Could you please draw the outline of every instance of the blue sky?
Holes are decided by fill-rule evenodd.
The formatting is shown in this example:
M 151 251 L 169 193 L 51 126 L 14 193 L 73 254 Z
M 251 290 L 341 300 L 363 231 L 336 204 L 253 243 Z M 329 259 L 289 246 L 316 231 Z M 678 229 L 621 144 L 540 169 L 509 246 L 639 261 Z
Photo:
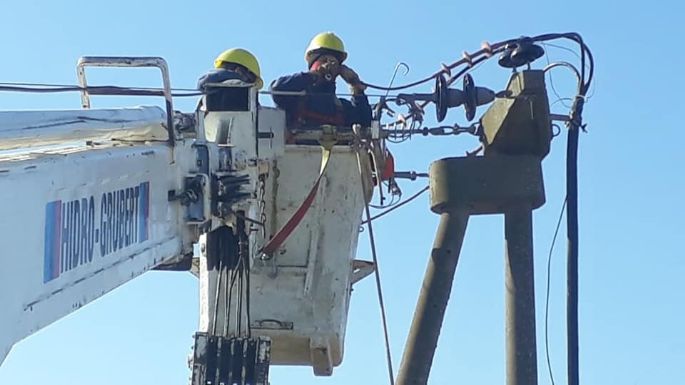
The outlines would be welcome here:
M 303 50 L 316 32 L 331 30 L 342 36 L 349 51 L 348 63 L 369 83 L 386 84 L 397 61 L 408 62 L 412 72 L 397 81 L 417 79 L 458 58 L 463 50 L 477 50 L 481 42 L 549 32 L 580 31 L 596 56 L 596 78 L 584 116 L 589 132 L 580 136 L 580 294 L 581 380 L 583 384 L 685 384 L 681 373 L 685 355 L 685 290 L 681 283 L 685 268 L 682 249 L 685 185 L 680 169 L 685 162 L 681 109 L 677 103 L 685 86 L 685 55 L 677 42 L 685 33 L 682 22 L 685 6 L 675 1 L 652 2 L 624 1 L 620 6 L 591 1 L 448 2 L 428 1 L 327 2 L 105 1 L 21 1 L 2 4 L 0 82 L 76 83 L 75 62 L 82 55 L 156 55 L 168 59 L 174 88 L 194 87 L 197 77 L 211 67 L 214 57 L 225 48 L 243 46 L 258 55 L 266 83 L 279 75 L 304 70 Z M 0 384 L 186 384 L 189 373 L 186 364 L 198 318 L 197 281 L 188 273 L 152 273 L 141 277 L 17 344 L 0 368 Z M 430 384 L 504 382 L 503 217 L 490 216 L 471 219 L 435 360 Z M 397 370 L 437 222 L 425 195 L 407 207 L 377 222 L 375 227 L 389 320 L 394 365 Z M 373 279 L 361 282 L 352 296 L 344 362 L 330 378 L 315 378 L 309 368 L 272 368 L 271 384 L 387 384 L 381 327 Z M 556 138 L 544 163 L 547 204 L 534 213 L 539 384 L 550 384 L 544 358 L 543 336 L 545 272 L 547 254 L 564 194 L 565 137 Z M 565 238 L 562 234 L 553 257 L 550 314 L 550 351 L 557 384 L 565 384 Z M 477 145 L 474 138 L 419 138 L 393 147 L 398 169 L 425 171 L 432 160 L 461 154 Z M 79 108 L 79 95 L 23 95 L 0 93 L 0 109 Z M 151 70 L 110 71 L 95 70 L 92 83 L 157 86 L 158 74 Z M 509 73 L 492 62 L 474 72 L 476 82 L 495 89 L 503 88 Z M 563 97 L 573 96 L 573 79 L 568 71 L 553 72 L 556 88 Z M 152 100 L 97 98 L 94 107 L 157 102 Z M 550 60 L 575 60 L 564 50 L 548 48 Z M 424 181 L 402 184 L 406 197 L 424 186 Z M 367 238 L 361 237 L 358 258 L 370 258 Z M 196 100 L 177 100 L 176 108 L 190 112 Z M 454 110 L 445 121 L 464 123 L 463 110 Z M 559 102 L 554 111 L 565 111 Z

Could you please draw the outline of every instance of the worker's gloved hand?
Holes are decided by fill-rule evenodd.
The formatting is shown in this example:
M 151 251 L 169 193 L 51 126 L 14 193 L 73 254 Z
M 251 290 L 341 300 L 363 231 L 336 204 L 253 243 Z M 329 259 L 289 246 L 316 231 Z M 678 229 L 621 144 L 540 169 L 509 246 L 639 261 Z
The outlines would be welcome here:
M 362 93 L 367 88 L 361 81 L 357 73 L 353 70 L 345 65 L 340 65 L 340 75 L 344 81 L 348 83 L 352 89 L 353 93 L 358 94 Z

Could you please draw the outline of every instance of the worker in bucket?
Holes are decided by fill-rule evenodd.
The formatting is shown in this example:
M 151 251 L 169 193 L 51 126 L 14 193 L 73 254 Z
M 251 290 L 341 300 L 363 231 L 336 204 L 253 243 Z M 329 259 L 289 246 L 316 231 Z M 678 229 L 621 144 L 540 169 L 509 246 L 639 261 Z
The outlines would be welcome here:
M 197 88 L 205 93 L 202 102 L 206 111 L 244 111 L 249 109 L 248 104 L 249 100 L 247 92 L 248 88 L 255 87 L 259 90 L 264 85 L 260 73 L 260 67 L 257 59 L 251 52 L 241 48 L 232 48 L 221 53 L 214 61 L 214 69 L 206 74 L 199 78 Z M 220 83 L 235 86 L 229 87 L 211 86 Z
M 312 39 L 305 53 L 305 60 L 308 66 L 308 71 L 278 78 L 271 85 L 275 104 L 286 111 L 288 127 L 313 127 L 323 125 L 330 125 L 350 127 L 355 123 L 367 127 L 371 125 L 372 111 L 367 98 L 364 92 L 366 88 L 355 71 L 343 64 L 347 56 L 342 40 L 332 32 L 325 32 L 317 35 Z M 336 79 L 339 75 L 349 85 L 353 95 L 350 100 L 336 98 Z M 287 92 L 303 92 L 307 94 L 302 96 L 292 95 L 287 95 Z

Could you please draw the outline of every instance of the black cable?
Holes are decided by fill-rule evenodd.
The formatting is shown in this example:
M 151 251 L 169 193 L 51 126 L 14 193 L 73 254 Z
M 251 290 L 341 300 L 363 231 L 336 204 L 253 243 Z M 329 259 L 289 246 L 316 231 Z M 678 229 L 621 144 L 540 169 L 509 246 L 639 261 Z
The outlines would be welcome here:
M 393 211 L 410 202 L 415 199 L 423 193 L 429 190 L 429 186 L 424 187 L 424 188 L 405 200 L 405 201 L 398 203 L 387 210 L 370 218 L 370 220 L 375 220 Z M 362 221 L 362 225 L 368 223 L 369 219 Z
M 251 337 L 251 328 L 250 324 L 251 320 L 250 315 L 250 278 L 249 255 L 249 248 L 247 236 L 245 232 L 245 221 L 239 219 L 237 227 L 239 234 L 238 253 L 240 261 L 240 267 L 238 268 L 240 277 L 239 286 L 240 284 L 240 314 L 239 316 L 242 324 L 243 314 L 243 298 L 244 296 L 246 329 L 248 337 Z M 237 333 L 241 333 L 242 329 L 240 325 Z M 243 287 L 243 283 L 245 284 L 245 288 Z
M 220 258 L 217 264 L 217 270 L 218 274 L 215 293 L 214 310 L 213 314 L 212 329 L 212 335 L 216 335 L 217 324 L 219 309 L 218 307 L 219 305 L 221 285 L 223 273 L 223 262 Z
M 224 314 L 225 318 L 225 330 L 224 335 L 228 337 L 231 316 L 230 312 L 232 304 L 233 294 L 233 289 L 238 278 L 241 261 L 239 253 L 239 234 L 235 234 L 231 239 L 231 244 L 225 246 L 231 254 L 231 257 L 235 260 L 234 264 L 230 268 L 230 276 L 229 287 L 227 291 L 227 297 L 225 310 Z
M 230 326 L 230 322 L 231 316 L 230 312 L 232 304 L 233 293 L 233 289 L 235 285 L 236 281 L 238 277 L 238 268 L 240 264 L 239 259 L 231 271 L 230 281 L 230 285 L 228 291 L 228 298 L 229 298 L 227 302 L 228 304 L 225 310 L 225 316 L 226 320 L 225 321 L 227 325 L 225 334 L 228 335 L 228 327 Z
M 0 92 L 46 93 L 54 93 L 79 92 L 88 91 L 90 95 L 105 96 L 164 96 L 163 89 L 159 88 L 124 87 L 120 86 L 92 86 L 82 87 L 73 85 L 69 85 L 38 83 L 26 83 L 0 82 Z M 173 97 L 196 97 L 211 94 L 212 92 L 173 88 L 171 95 Z M 335 95 L 339 97 L 348 97 L 355 95 L 351 93 L 336 93 Z M 380 94 L 368 94 L 367 92 L 366 96 L 370 98 L 381 98 L 385 96 Z M 266 95 L 270 95 L 276 93 L 271 91 L 260 91 L 259 94 Z M 310 92 L 306 95 L 330 95 L 330 93 L 316 93 Z
M 243 262 L 241 257 L 240 264 L 241 265 L 238 269 L 238 295 L 236 308 L 237 330 L 237 334 L 240 335 L 242 328 L 242 320 L 243 316 L 242 312 L 243 308 L 243 283 L 242 264 Z
M 0 83 L 0 91 L 15 92 L 40 93 L 82 92 L 85 91 L 92 95 L 131 96 L 164 96 L 163 89 L 153 88 L 126 87 L 118 86 L 89 86 L 85 87 L 77 86 L 58 86 L 37 84 L 34 86 L 19 86 L 14 83 Z M 191 97 L 203 95 L 203 92 L 196 91 L 194 92 L 172 92 L 171 96 L 180 97 Z M 27 84 L 25 83 L 15 83 L 18 84 Z
M 568 379 L 568 385 L 579 385 L 579 359 L 578 306 L 578 212 L 577 175 L 577 162 L 579 127 L 571 127 L 568 133 L 566 172 L 567 184 L 567 230 L 568 244 L 567 277 L 567 339 L 568 351 L 567 355 Z
M 579 87 L 578 95 L 575 100 L 572 108 L 568 134 L 566 171 L 567 185 L 567 236 L 568 240 L 567 273 L 567 359 L 568 385 L 579 385 L 579 338 L 578 305 L 579 288 L 578 275 L 579 224 L 578 215 L 578 151 L 579 131 L 583 129 L 582 116 L 586 93 L 591 83 L 594 71 L 594 60 L 590 51 L 578 34 L 569 34 L 571 39 L 577 42 L 581 48 L 581 78 L 583 82 Z M 586 59 L 590 63 L 586 80 Z
M 467 70 L 472 67 L 475 63 L 474 59 L 479 60 L 482 58 L 487 59 L 504 50 L 506 45 L 517 41 L 519 39 L 511 39 L 492 44 L 485 48 L 470 54 L 465 53 L 465 57 L 448 65 L 443 65 L 443 68 L 431 75 L 422 79 L 408 84 L 392 87 L 385 87 L 364 83 L 367 87 L 375 89 L 390 91 L 395 91 L 413 87 L 415 86 L 429 81 L 444 73 L 448 73 L 452 70 L 461 65 L 468 65 Z
M 377 210 L 381 210 L 390 208 L 398 204 L 402 197 L 402 193 L 401 191 L 397 194 L 393 194 L 391 191 L 390 196 L 390 203 L 386 204 L 379 205 L 369 204 L 370 207 Z M 380 186 L 379 187 L 381 190 L 383 187 L 387 187 L 390 191 L 390 184 L 382 181 Z
M 492 44 L 488 47 L 472 53 L 468 54 L 463 58 L 448 65 L 444 65 L 442 69 L 427 77 L 411 83 L 393 87 L 386 87 L 364 83 L 367 87 L 380 90 L 395 91 L 413 87 L 429 81 L 442 74 L 452 70 L 461 65 L 468 65 L 467 70 L 471 69 L 475 65 L 477 61 L 481 61 L 486 60 L 503 51 L 507 45 L 518 42 L 519 38 L 514 38 Z M 540 42 L 562 38 L 566 38 L 577 41 L 580 39 L 580 35 L 573 33 L 556 33 L 552 34 L 544 34 L 532 37 L 531 41 Z
M 448 86 L 466 73 L 475 69 L 477 65 L 493 57 L 497 54 L 504 51 L 508 44 L 516 43 L 519 39 L 511 39 L 490 45 L 490 49 L 483 49 L 471 54 L 464 58 L 444 67 L 442 70 L 435 73 L 430 78 L 436 77 L 461 65 L 468 65 L 456 74 L 450 77 L 447 82 Z M 561 39 L 568 39 L 577 43 L 581 49 L 581 61 L 583 85 L 579 88 L 585 90 L 582 94 L 583 99 L 592 80 L 594 71 L 594 61 L 591 53 L 588 47 L 584 43 L 578 33 L 555 33 L 553 34 L 543 34 L 531 38 L 532 41 L 542 43 L 552 40 Z M 389 90 L 398 90 L 410 87 L 416 84 L 410 84 L 389 88 L 373 86 L 375 88 Z M 586 80 L 585 73 L 585 61 L 586 55 L 590 62 L 589 69 L 589 74 Z M 419 109 L 425 108 L 430 102 L 426 101 L 418 104 Z M 405 138 L 395 141 L 390 141 L 400 143 L 409 138 Z M 402 121 L 396 120 L 393 124 L 402 124 Z M 429 78 L 421 79 L 426 82 Z M 404 120 L 413 118 L 410 117 Z M 389 124 L 384 125 L 389 127 Z
M 376 251 L 374 235 L 372 225 L 372 221 L 368 204 L 365 204 L 365 212 L 367 220 L 364 222 L 367 224 L 369 231 L 369 236 L 372 252 L 372 260 L 373 258 L 376 285 L 382 321 L 386 351 L 386 356 L 389 380 L 390 385 L 395 385 L 391 353 L 390 343 L 386 313 L 383 296 L 381 282 L 378 260 Z M 362 184 L 362 190 L 363 188 L 363 182 Z
M 425 78 L 418 80 L 417 81 L 400 86 L 390 87 L 380 86 L 362 82 L 362 84 L 369 88 L 373 89 L 389 91 L 395 91 L 413 87 L 427 82 L 433 79 L 439 75 L 432 75 Z
M 249 260 L 245 261 L 246 265 L 246 283 L 247 287 L 246 300 L 246 310 L 247 326 L 247 330 L 248 338 L 251 338 L 251 318 L 250 314 L 251 310 L 250 303 L 250 290 L 251 292 L 250 283 L 250 269 Z
M 472 71 L 483 62 L 489 59 L 492 56 L 484 56 L 472 61 L 471 65 L 458 71 L 455 75 L 450 76 L 450 78 L 446 80 L 446 85 L 449 86 L 455 81 L 469 72 Z M 423 111 L 427 105 L 433 102 L 429 101 L 422 101 L 424 102 L 418 103 L 418 107 Z M 394 143 L 400 143 L 407 139 L 402 139 L 401 141 L 393 142 Z M 393 124 L 397 124 L 401 123 L 398 119 Z M 408 133 L 407 136 L 411 138 L 411 133 Z M 389 123 L 384 126 L 389 126 Z
M 579 222 L 578 217 L 578 151 L 579 131 L 583 128 L 582 121 L 582 113 L 585 100 L 585 95 L 590 85 L 594 70 L 594 61 L 591 53 L 578 34 L 571 38 L 581 46 L 581 78 L 583 82 L 579 87 L 578 95 L 575 99 L 572 110 L 568 134 L 566 171 L 567 185 L 567 235 L 568 239 L 567 280 L 567 359 L 568 385 L 579 385 L 579 343 L 578 300 L 579 291 L 578 274 Z M 589 72 L 586 79 L 586 58 L 590 61 Z
M 558 233 L 567 203 L 565 198 L 559 215 L 559 216 L 548 256 L 547 263 L 547 278 L 546 287 L 545 310 L 545 322 L 544 326 L 545 340 L 545 350 L 547 363 L 551 384 L 555 385 L 549 349 L 549 336 L 548 332 L 549 318 L 550 286 L 551 280 L 551 264 L 553 252 Z
M 235 265 L 230 268 L 229 286 L 227 290 L 224 313 L 225 321 L 225 328 L 224 335 L 227 336 L 229 331 L 230 323 L 230 310 L 232 305 L 233 289 L 236 280 L 237 274 L 237 268 L 239 264 L 239 260 L 236 260 Z
M 360 172 L 360 185 L 362 192 L 362 197 L 364 201 L 364 212 L 367 219 L 364 223 L 366 223 L 369 231 L 369 238 L 371 250 L 377 294 L 381 316 L 382 327 L 384 336 L 386 359 L 389 381 L 389 385 L 395 385 L 394 372 L 392 362 L 392 357 L 388 327 L 380 274 L 380 268 L 378 260 L 370 210 L 368 203 L 371 199 L 366 190 L 362 164 L 362 155 L 364 147 L 362 143 L 358 141 L 355 145 L 357 160 Z
M 227 290 L 225 303 L 224 316 L 225 320 L 224 321 L 225 325 L 224 330 L 224 335 L 227 336 L 229 331 L 230 325 L 230 315 L 231 317 L 230 311 L 232 304 L 233 290 L 234 284 L 235 286 L 236 274 L 235 267 L 230 269 L 230 276 L 228 277 L 229 281 L 229 286 Z

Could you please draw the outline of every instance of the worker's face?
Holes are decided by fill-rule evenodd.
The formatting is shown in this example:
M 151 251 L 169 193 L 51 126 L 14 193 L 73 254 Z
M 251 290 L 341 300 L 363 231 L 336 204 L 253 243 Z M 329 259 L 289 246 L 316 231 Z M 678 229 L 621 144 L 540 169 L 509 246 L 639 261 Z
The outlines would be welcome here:
M 318 71 L 324 74 L 334 77 L 338 75 L 339 73 L 340 64 L 339 59 L 332 55 L 322 55 L 315 61 L 318 65 Z

